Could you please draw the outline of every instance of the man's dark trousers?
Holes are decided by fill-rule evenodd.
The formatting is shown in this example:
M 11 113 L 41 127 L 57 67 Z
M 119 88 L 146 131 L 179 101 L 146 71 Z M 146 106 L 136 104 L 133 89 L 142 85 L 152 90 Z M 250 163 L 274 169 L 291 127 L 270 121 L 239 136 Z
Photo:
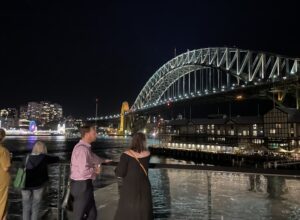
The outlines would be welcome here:
M 91 220 L 96 220 L 97 218 L 97 211 L 94 197 L 92 180 L 88 178 L 88 180 L 77 181 L 73 180 L 71 182 L 71 195 L 72 195 L 74 199 L 73 206 L 73 219 L 76 220 L 80 220 L 84 219 Z

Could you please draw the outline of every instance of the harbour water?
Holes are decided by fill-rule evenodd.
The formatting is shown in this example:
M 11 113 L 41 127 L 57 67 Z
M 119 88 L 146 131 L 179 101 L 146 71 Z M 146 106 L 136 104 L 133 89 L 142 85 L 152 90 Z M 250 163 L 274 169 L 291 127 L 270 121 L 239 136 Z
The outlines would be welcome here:
M 155 219 L 256 219 L 300 219 L 300 177 L 294 177 L 256 174 L 236 173 L 214 171 L 171 169 L 150 169 L 149 174 L 152 187 L 154 211 Z M 64 160 L 68 161 L 70 157 L 72 149 L 78 140 L 67 140 L 62 137 L 32 137 L 8 137 L 5 141 L 5 145 L 13 154 L 15 158 L 21 158 L 32 149 L 34 142 L 38 139 L 44 141 L 48 147 L 49 153 L 59 156 Z M 103 157 L 111 158 L 115 161 L 119 160 L 120 155 L 130 143 L 130 138 L 100 138 L 93 145 L 93 151 Z M 21 207 L 21 198 L 19 192 L 11 189 L 9 208 L 10 219 L 20 219 Z M 51 180 L 49 186 L 49 195 L 47 203 L 44 207 L 50 206 L 55 207 L 57 195 L 55 187 L 58 174 L 57 165 L 50 168 Z M 101 188 L 116 182 L 113 171 L 113 167 L 105 167 L 102 174 L 95 182 L 96 188 Z M 152 156 L 151 163 L 182 164 L 191 164 L 194 162 L 170 159 L 161 157 Z M 13 171 L 17 168 L 19 162 L 14 162 Z

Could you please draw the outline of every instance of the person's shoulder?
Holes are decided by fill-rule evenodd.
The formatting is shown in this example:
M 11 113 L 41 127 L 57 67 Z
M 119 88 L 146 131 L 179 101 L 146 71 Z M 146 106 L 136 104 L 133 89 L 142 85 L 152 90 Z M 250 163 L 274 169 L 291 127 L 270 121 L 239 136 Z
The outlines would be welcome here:
M 144 157 L 149 157 L 151 155 L 150 151 L 146 150 L 147 151 L 143 151 L 142 154 Z
M 127 155 L 130 154 L 130 150 L 126 150 L 122 153 Z
M 89 150 L 88 147 L 83 144 L 79 142 L 80 143 L 78 143 L 74 146 L 74 150 L 77 151 L 88 151 Z
M 122 156 L 130 156 L 131 154 L 129 150 L 124 151 L 121 155 Z
M 151 155 L 149 151 L 145 150 L 147 151 L 144 151 L 140 153 L 134 152 L 137 154 L 139 155 L 135 155 L 139 158 L 145 158 L 150 156 Z M 126 156 L 132 157 L 134 156 L 131 150 L 127 150 L 122 154 L 128 155 Z

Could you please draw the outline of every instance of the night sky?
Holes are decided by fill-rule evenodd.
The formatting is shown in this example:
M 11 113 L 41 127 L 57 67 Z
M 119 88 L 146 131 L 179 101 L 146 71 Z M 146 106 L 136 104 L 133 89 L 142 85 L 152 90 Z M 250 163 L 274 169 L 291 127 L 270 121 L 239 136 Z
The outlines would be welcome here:
M 65 115 L 88 116 L 94 115 L 95 97 L 99 98 L 99 114 L 115 113 L 119 112 L 122 101 L 127 100 L 131 105 L 149 77 L 162 65 L 174 56 L 174 48 L 178 49 L 177 54 L 194 49 L 219 46 L 234 46 L 245 49 L 268 51 L 295 57 L 300 57 L 300 29 L 299 4 L 295 1 L 264 1 L 244 0 L 232 1 L 228 0 L 168 1 L 80 1 L 35 1 L 24 0 L 20 1 L 2 1 L 0 8 L 1 15 L 0 50 L 0 69 L 1 79 L 0 108 L 9 107 L 16 107 L 29 101 L 47 100 L 62 104 L 65 111 Z

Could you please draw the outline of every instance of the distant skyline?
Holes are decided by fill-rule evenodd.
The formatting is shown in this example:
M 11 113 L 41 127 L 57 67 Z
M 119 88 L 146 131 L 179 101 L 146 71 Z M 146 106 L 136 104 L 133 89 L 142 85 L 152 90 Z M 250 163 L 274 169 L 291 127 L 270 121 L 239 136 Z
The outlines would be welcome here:
M 0 51 L 1 66 L 0 64 L 1 79 L 0 108 L 9 107 L 17 107 L 33 100 L 48 100 L 62 105 L 64 109 L 64 115 L 71 115 L 83 117 L 95 115 L 95 99 L 99 99 L 99 115 L 119 112 L 123 101 L 127 100 L 131 106 L 146 82 L 158 68 L 173 57 L 175 47 L 178 54 L 194 49 L 219 46 L 236 47 L 246 49 L 266 51 L 293 57 L 300 57 L 299 6 L 298 1 L 257 1 L 253 0 L 213 1 L 204 0 L 202 1 L 151 1 L 147 2 L 135 1 L 83 1 L 79 2 L 27 1 L 12 2 L 8 1 L 1 4 L 0 11 L 1 16 Z

